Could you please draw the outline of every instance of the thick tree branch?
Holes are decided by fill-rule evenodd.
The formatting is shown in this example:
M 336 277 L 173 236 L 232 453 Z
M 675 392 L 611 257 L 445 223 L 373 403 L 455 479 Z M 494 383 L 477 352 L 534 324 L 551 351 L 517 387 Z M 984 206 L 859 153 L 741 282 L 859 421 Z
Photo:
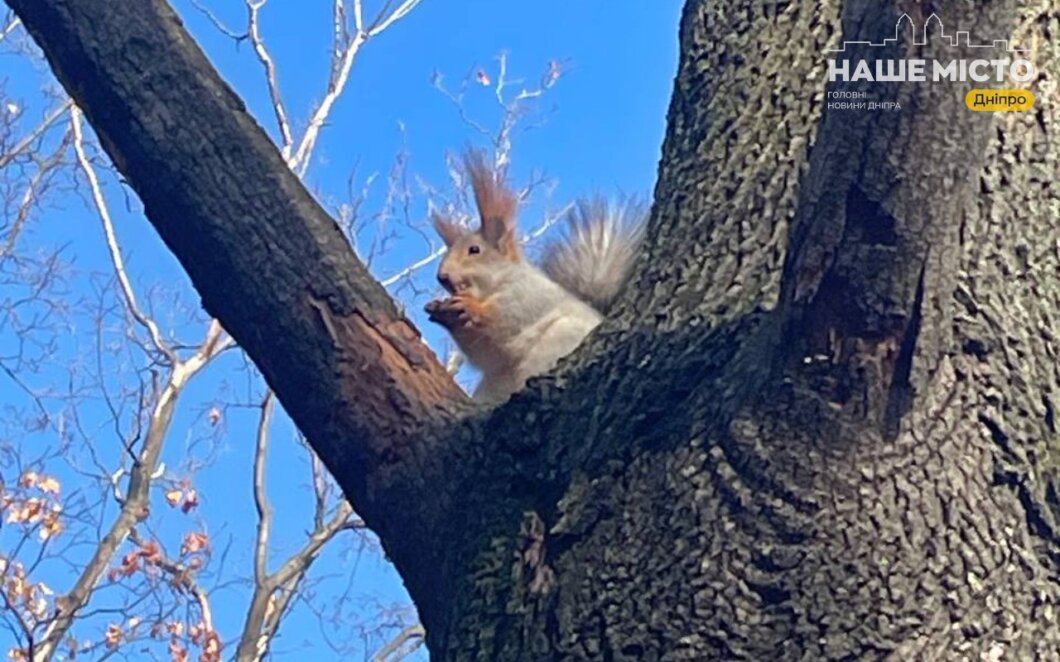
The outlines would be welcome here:
M 341 230 L 298 181 L 275 146 L 215 71 L 164 0 L 130 3 L 113 0 L 8 1 L 45 53 L 54 72 L 94 127 L 104 148 L 141 198 L 150 221 L 189 274 L 207 309 L 254 360 L 273 390 L 368 523 L 375 528 L 416 593 L 421 581 L 403 562 L 414 555 L 422 565 L 424 586 L 439 580 L 429 550 L 444 543 L 432 531 L 446 505 L 447 485 L 433 483 L 445 461 L 419 433 L 426 426 L 443 420 L 466 399 L 411 325 L 355 256 Z M 428 506 L 413 510 L 400 504 L 417 503 L 429 493 Z M 391 528 L 402 531 L 400 537 L 386 535 Z

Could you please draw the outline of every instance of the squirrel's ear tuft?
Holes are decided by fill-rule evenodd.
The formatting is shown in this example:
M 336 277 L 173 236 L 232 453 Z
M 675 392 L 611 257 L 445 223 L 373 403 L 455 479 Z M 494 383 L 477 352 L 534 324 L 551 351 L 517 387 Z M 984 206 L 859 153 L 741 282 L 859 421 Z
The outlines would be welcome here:
M 514 260 L 520 259 L 521 254 L 516 232 L 516 213 L 517 203 L 516 196 L 505 184 L 503 171 L 497 172 L 488 164 L 482 152 L 470 150 L 465 154 L 465 167 L 471 182 L 480 216 L 482 236 L 503 254 Z
M 450 247 L 463 236 L 466 232 L 461 226 L 447 218 L 437 214 L 432 214 L 431 218 L 433 226 L 442 239 L 446 246 Z

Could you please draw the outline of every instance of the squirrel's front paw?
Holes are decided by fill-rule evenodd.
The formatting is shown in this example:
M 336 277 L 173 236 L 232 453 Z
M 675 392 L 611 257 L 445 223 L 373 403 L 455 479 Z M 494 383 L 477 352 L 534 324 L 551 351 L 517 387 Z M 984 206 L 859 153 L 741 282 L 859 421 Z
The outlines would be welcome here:
M 484 318 L 484 308 L 479 302 L 466 296 L 457 295 L 446 299 L 432 301 L 426 304 L 425 308 L 430 320 L 449 328 L 467 328 L 481 325 Z
M 424 309 L 427 314 L 430 321 L 446 326 L 450 316 L 449 312 L 448 299 L 431 300 L 425 305 Z

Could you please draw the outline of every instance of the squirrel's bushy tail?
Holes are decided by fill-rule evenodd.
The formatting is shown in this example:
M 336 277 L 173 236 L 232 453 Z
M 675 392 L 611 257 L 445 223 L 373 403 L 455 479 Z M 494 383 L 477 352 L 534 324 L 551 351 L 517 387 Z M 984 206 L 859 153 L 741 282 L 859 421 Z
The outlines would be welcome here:
M 579 201 L 568 215 L 566 231 L 563 237 L 547 246 L 541 261 L 541 268 L 550 278 L 601 312 L 606 312 L 629 277 L 642 240 L 648 209 L 646 205 L 631 200 L 618 203 L 599 197 Z

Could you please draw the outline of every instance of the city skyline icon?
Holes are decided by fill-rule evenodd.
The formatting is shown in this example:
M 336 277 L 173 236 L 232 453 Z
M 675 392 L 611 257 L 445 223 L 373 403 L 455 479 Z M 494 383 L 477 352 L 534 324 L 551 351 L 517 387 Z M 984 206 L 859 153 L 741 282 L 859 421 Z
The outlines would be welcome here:
M 845 52 L 848 45 L 858 45 L 872 47 L 886 47 L 901 41 L 902 29 L 906 26 L 913 37 L 913 45 L 922 46 L 928 44 L 929 34 L 937 39 L 945 39 L 950 47 L 959 47 L 963 45 L 970 48 L 989 49 L 997 49 L 1001 48 L 1008 52 L 1015 53 L 1029 52 L 1029 49 L 1022 49 L 1011 46 L 1008 39 L 996 39 L 989 43 L 972 43 L 970 31 L 964 30 L 951 35 L 946 33 L 945 27 L 940 17 L 936 13 L 932 13 L 925 21 L 921 29 L 917 30 L 916 23 L 908 13 L 903 13 L 896 22 L 894 36 L 885 38 L 880 43 L 864 40 L 843 40 L 841 47 L 825 49 L 828 53 Z M 937 30 L 931 29 L 937 25 Z

